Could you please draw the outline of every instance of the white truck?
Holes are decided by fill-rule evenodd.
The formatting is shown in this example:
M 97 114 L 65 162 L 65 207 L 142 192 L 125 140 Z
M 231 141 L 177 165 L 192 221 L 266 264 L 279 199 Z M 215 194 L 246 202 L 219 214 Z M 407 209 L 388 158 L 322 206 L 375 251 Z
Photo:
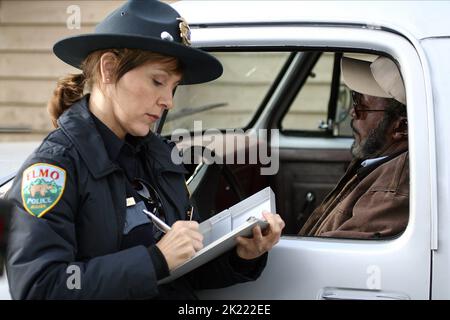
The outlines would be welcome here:
M 254 165 L 222 165 L 219 169 L 205 165 L 197 167 L 189 181 L 192 194 L 208 217 L 220 211 L 221 206 L 227 206 L 269 184 L 277 196 L 277 208 L 287 224 L 283 237 L 269 255 L 267 267 L 257 281 L 222 289 L 199 292 L 201 298 L 216 299 L 450 299 L 450 151 L 447 140 L 450 135 L 450 91 L 448 85 L 450 74 L 450 23 L 450 3 L 443 1 L 410 2 L 406 1 L 329 1 L 181 1 L 172 4 L 190 24 L 192 45 L 210 51 L 222 61 L 225 71 L 223 78 L 201 88 L 179 88 L 176 98 L 183 104 L 226 104 L 225 108 L 203 108 L 201 113 L 184 112 L 192 117 L 202 118 L 212 127 L 225 128 L 217 121 L 226 119 L 226 128 L 244 128 L 245 133 L 260 129 L 274 129 L 279 131 L 279 141 L 275 147 L 279 157 L 279 169 L 274 176 L 260 176 Z M 346 114 L 349 108 L 348 94 L 340 79 L 339 60 L 344 55 L 369 59 L 380 54 L 389 57 L 398 64 L 406 87 L 409 133 L 410 177 L 410 205 L 408 226 L 402 234 L 392 239 L 371 240 L 332 239 L 303 237 L 295 235 L 307 216 L 339 179 L 350 159 L 349 148 L 352 142 Z M 182 124 L 183 117 L 174 117 L 163 126 L 163 134 Z M 7 190 L 9 178 L 4 178 L 2 191 Z

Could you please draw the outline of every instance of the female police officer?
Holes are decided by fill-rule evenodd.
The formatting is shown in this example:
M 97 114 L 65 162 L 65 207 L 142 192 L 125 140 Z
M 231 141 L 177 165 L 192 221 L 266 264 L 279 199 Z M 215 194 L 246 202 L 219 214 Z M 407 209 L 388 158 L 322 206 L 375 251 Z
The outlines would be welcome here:
M 264 267 L 268 251 L 278 240 L 284 224 L 277 214 L 264 214 L 270 225 L 269 233 L 263 235 L 258 227 L 254 229 L 252 239 L 239 238 L 237 248 L 167 285 L 157 285 L 157 281 L 195 254 L 203 245 L 196 221 L 185 221 L 190 208 L 184 181 L 185 169 L 171 161 L 171 145 L 150 132 L 150 128 L 165 109 L 171 109 L 173 93 L 178 84 L 193 84 L 213 80 L 222 74 L 222 65 L 207 53 L 189 47 L 189 27 L 176 11 L 166 4 L 155 1 L 129 1 L 99 24 L 94 33 L 60 40 L 54 47 L 55 54 L 70 65 L 81 68 L 84 73 L 60 80 L 48 108 L 57 129 L 48 135 L 40 146 L 28 159 L 19 172 L 8 196 L 19 208 L 13 218 L 7 268 L 12 297 L 21 299 L 48 298 L 119 298 L 195 298 L 194 289 L 219 287 L 256 279 Z M 164 236 L 141 211 L 145 208 L 153 211 L 173 227 Z M 85 85 L 91 94 L 83 96 Z M 72 278 L 79 272 L 79 279 Z

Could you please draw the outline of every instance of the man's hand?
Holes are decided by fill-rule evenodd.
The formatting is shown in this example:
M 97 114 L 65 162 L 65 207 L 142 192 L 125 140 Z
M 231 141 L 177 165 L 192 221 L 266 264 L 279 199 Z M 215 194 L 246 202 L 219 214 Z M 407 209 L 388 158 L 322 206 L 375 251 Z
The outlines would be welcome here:
M 156 245 L 164 256 L 168 265 L 170 271 L 177 267 L 192 257 L 195 253 L 203 248 L 203 235 L 198 231 L 199 227 L 198 223 L 194 221 L 181 221 L 181 220 L 174 223 L 172 227 Z
M 237 240 L 238 244 L 236 248 L 238 256 L 242 258 L 247 260 L 254 259 L 260 256 L 271 249 L 278 242 L 280 238 L 282 229 L 285 227 L 285 223 L 278 214 L 275 214 L 264 211 L 263 215 L 269 224 L 269 226 L 265 230 L 263 234 L 259 225 L 253 229 L 253 237 L 250 239 L 242 237 L 238 237 Z

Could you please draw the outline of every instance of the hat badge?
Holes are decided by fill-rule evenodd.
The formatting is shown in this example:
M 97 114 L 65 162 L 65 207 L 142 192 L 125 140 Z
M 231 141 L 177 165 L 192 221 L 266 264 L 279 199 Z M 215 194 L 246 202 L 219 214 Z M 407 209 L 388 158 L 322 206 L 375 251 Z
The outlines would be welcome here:
M 180 17 L 176 19 L 179 21 L 180 21 L 179 26 L 180 32 L 180 36 L 182 40 L 182 43 L 186 46 L 190 46 L 191 44 L 191 32 L 188 24 L 184 18 Z

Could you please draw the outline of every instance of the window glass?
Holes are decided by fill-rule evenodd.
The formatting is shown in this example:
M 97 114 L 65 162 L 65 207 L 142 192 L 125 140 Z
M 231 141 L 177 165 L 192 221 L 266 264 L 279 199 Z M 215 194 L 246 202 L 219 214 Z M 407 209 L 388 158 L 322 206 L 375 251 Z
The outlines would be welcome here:
M 282 130 L 287 131 L 316 132 L 324 132 L 330 124 L 328 117 L 328 107 L 331 94 L 331 90 L 335 53 L 325 52 L 321 56 L 312 70 L 306 82 L 300 90 L 287 113 L 281 123 Z M 333 136 L 352 136 L 350 125 L 351 118 L 348 113 L 351 106 L 351 96 L 349 90 L 340 77 L 339 91 L 338 98 L 336 102 L 336 115 L 331 124 Z M 346 56 L 350 56 L 358 59 L 373 60 L 373 56 L 365 54 L 346 54 Z
M 174 102 L 175 107 L 169 113 L 163 129 L 163 134 L 170 134 L 173 130 L 182 128 L 194 131 L 194 121 L 202 120 L 202 129 L 215 128 L 221 129 L 234 128 L 243 128 L 249 123 L 286 61 L 290 53 L 286 52 L 226 52 L 213 54 L 223 63 L 224 73 L 220 78 L 210 83 L 182 86 L 178 87 L 175 95 Z
M 328 111 L 328 105 L 331 88 L 334 54 L 330 53 L 323 53 L 312 70 L 306 82 L 301 89 L 281 123 L 282 130 L 309 131 L 319 131 L 318 127 L 322 120 L 326 123 Z

